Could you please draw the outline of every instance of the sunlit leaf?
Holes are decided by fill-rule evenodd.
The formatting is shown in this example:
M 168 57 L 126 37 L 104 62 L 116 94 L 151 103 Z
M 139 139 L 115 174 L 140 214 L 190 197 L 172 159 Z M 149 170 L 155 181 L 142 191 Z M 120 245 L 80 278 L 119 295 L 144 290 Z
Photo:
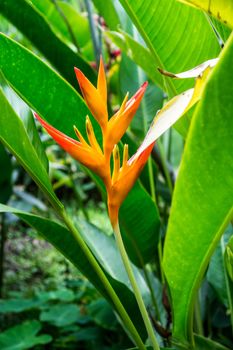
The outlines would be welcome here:
M 233 28 L 233 5 L 232 0 L 216 0 L 212 1 L 208 0 L 178 0 L 186 4 L 200 8 L 200 9 L 205 11 L 210 15 L 214 16 L 215 17 L 220 21 L 232 28 Z
M 204 14 L 192 8 L 179 3 L 175 0 L 151 0 L 147 1 L 139 0 L 132 1 L 124 0 L 120 0 L 122 5 L 137 28 L 153 57 L 153 61 L 155 69 L 159 67 L 168 71 L 175 72 L 180 72 L 185 71 L 207 60 L 218 56 L 219 48 L 217 40 Z M 167 87 L 171 97 L 186 89 L 191 87 L 192 82 L 184 81 L 170 81 L 166 79 Z M 195 32 L 193 29 L 195 25 Z
M 233 120 L 232 116 L 233 102 L 232 98 L 233 90 L 232 80 L 233 76 L 232 62 L 233 48 L 233 36 L 222 53 L 219 63 L 213 70 L 194 115 L 186 143 L 183 157 L 174 193 L 168 229 L 165 244 L 163 265 L 169 287 L 173 309 L 173 335 L 183 342 L 192 341 L 192 313 L 194 300 L 203 275 L 212 254 L 221 236 L 233 215 L 233 180 L 232 176 L 233 168 L 232 158 L 233 136 Z

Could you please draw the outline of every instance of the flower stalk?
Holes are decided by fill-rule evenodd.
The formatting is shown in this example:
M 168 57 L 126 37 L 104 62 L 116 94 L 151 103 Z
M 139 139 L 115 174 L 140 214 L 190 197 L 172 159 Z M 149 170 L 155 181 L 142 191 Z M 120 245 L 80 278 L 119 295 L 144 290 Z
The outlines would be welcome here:
M 154 330 L 147 311 L 144 302 L 139 288 L 136 281 L 127 253 L 125 249 L 120 230 L 119 223 L 117 222 L 114 227 L 113 227 L 117 244 L 119 250 L 127 273 L 137 301 L 143 320 L 152 346 L 154 350 L 159 350 L 160 348 L 157 340 L 155 334 Z

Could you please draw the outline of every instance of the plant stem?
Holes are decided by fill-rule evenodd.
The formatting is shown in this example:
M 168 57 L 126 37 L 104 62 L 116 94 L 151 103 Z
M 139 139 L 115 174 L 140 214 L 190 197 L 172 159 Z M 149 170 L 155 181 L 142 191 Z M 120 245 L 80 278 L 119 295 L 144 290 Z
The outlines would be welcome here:
M 226 286 L 227 296 L 229 304 L 230 314 L 231 323 L 232 331 L 232 335 L 233 333 L 233 301 L 232 297 L 231 288 L 230 284 L 232 283 L 232 287 L 233 287 L 233 283 L 230 280 L 228 276 L 227 269 L 226 271 L 226 266 L 224 257 L 225 245 L 224 238 L 224 234 L 221 238 L 221 248 L 223 261 L 224 279 L 225 277 Z
M 201 335 L 204 335 L 203 325 L 202 324 L 201 311 L 199 297 L 199 292 L 195 303 L 195 315 L 196 325 L 197 333 Z
M 162 285 L 166 284 L 165 283 L 165 279 L 162 266 L 163 253 L 162 250 L 162 242 L 161 235 L 158 243 L 158 254 L 159 262 L 160 272 Z
M 99 264 L 86 244 L 82 238 L 79 232 L 69 217 L 64 209 L 58 213 L 59 214 L 70 231 L 76 240 L 92 266 L 99 278 L 102 282 L 107 292 L 121 317 L 123 322 L 127 328 L 139 349 L 142 350 L 146 350 L 146 348 L 132 321 L 129 316 L 112 286 L 103 271 Z
M 119 222 L 118 221 L 114 227 L 113 227 L 116 239 L 117 244 L 127 273 L 131 284 L 134 291 L 137 302 L 146 328 L 154 350 L 159 350 L 160 348 L 158 343 L 148 314 L 138 286 L 134 276 L 130 261 L 129 262 L 128 256 L 125 249 L 120 230 L 119 226 Z
M 166 179 L 168 187 L 170 191 L 170 192 L 172 196 L 173 191 L 173 187 L 170 174 L 169 175 L 169 171 L 167 167 L 166 160 L 163 148 L 163 145 L 162 145 L 160 140 L 157 140 L 157 144 L 160 152 L 161 158 L 162 163 Z
M 100 43 L 98 42 L 98 38 L 96 34 L 96 29 L 92 14 L 91 4 L 90 0 L 84 0 L 86 9 L 87 10 L 88 18 L 91 34 L 94 50 L 97 68 L 99 65 L 99 61 L 101 53 Z
M 156 203 L 155 186 L 154 178 L 153 173 L 153 166 L 152 157 L 150 156 L 148 160 L 148 167 L 149 179 L 150 189 L 152 200 L 153 200 L 155 204 Z
M 65 14 L 59 5 L 58 6 L 57 0 L 51 0 L 55 7 L 57 11 L 60 15 L 64 21 L 67 28 L 69 32 L 70 36 L 71 39 L 77 50 L 77 52 L 80 52 L 80 49 L 75 36 L 73 32 L 72 28 Z

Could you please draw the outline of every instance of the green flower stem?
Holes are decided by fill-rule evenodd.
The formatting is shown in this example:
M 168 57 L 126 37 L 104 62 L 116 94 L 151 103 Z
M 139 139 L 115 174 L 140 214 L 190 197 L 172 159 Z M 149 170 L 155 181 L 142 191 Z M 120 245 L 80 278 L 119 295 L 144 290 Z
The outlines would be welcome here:
M 198 293 L 194 308 L 195 319 L 196 323 L 196 330 L 199 335 L 204 335 L 203 326 L 202 324 L 201 311 L 199 297 L 199 293 Z
M 164 153 L 164 149 L 162 144 L 160 140 L 157 140 L 157 143 L 159 150 L 161 158 L 162 164 L 164 171 L 168 187 L 172 196 L 173 193 L 173 187 L 170 174 L 166 163 L 166 158 Z
M 69 217 L 64 209 L 58 213 L 76 240 L 86 256 L 94 269 L 99 278 L 102 282 L 105 288 L 116 308 L 124 323 L 131 335 L 135 343 L 140 350 L 146 350 L 145 346 L 133 323 L 125 309 L 120 300 L 100 266 L 90 250 L 86 244 L 83 240 L 79 232 Z
M 232 330 L 232 335 L 233 333 L 233 303 L 231 289 L 230 282 L 231 284 L 226 267 L 224 256 L 224 253 L 226 248 L 224 240 L 224 234 L 221 238 L 221 248 L 223 259 L 223 264 L 224 276 L 226 284 L 226 288 L 228 301 L 229 305 L 230 313 L 231 324 Z
M 129 262 L 128 256 L 125 249 L 120 230 L 118 221 L 114 228 L 113 226 L 117 244 L 127 273 L 131 284 L 134 291 L 137 302 L 146 328 L 154 350 L 159 350 L 160 348 L 155 335 L 152 325 L 150 320 L 143 300 L 141 294 L 134 276 L 130 261 Z
M 148 168 L 149 178 L 150 190 L 152 199 L 156 205 L 156 199 L 155 188 L 155 184 L 153 170 L 153 166 L 152 157 L 150 156 L 148 160 Z

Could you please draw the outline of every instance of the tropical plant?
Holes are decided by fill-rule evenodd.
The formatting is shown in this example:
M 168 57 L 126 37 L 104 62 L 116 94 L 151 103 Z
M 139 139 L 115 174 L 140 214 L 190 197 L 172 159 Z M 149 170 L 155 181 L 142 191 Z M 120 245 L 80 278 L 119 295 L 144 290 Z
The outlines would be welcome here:
M 0 123 L 1 159 L 7 171 L 0 175 L 0 183 L 4 190 L 1 194 L 0 212 L 14 214 L 35 230 L 69 260 L 97 289 L 111 306 L 130 340 L 139 349 L 226 349 L 232 347 L 231 333 L 233 328 L 232 233 L 233 205 L 232 155 L 233 127 L 232 110 L 233 106 L 232 67 L 233 44 L 231 12 L 233 7 L 227 0 L 228 12 L 220 1 L 208 2 L 165 0 L 108 1 L 105 5 L 101 0 L 69 2 L 42 0 L 0 0 L 0 13 L 4 16 L 3 31 L 0 35 L 0 63 L 2 88 L 0 92 Z M 49 162 L 38 134 L 38 124 L 43 126 L 53 139 L 72 157 L 82 164 L 83 170 L 95 183 L 106 205 L 115 240 L 92 223 L 78 194 L 80 205 L 86 220 L 70 213 L 65 202 L 56 194 L 53 179 L 49 173 Z M 44 196 L 45 205 L 51 209 L 42 215 L 7 205 L 11 192 L 9 152 L 13 155 L 35 182 Z M 52 341 L 48 334 L 37 336 L 43 322 L 52 322 L 54 326 L 65 327 L 67 319 L 56 315 L 67 315 L 76 323 L 77 305 L 52 305 L 40 314 L 40 322 L 32 321 L 5 332 L 0 341 L 4 345 L 21 326 L 28 332 L 28 347 Z M 2 257 L 7 228 L 2 224 Z M 67 176 L 72 188 L 78 193 L 73 177 Z M 26 104 L 24 113 L 17 108 L 22 99 Z M 224 321 L 217 320 L 216 312 L 220 308 Z M 177 154 L 182 155 L 181 161 L 173 161 Z M 12 88 L 20 98 L 13 97 Z M 61 150 L 59 156 L 66 157 Z

